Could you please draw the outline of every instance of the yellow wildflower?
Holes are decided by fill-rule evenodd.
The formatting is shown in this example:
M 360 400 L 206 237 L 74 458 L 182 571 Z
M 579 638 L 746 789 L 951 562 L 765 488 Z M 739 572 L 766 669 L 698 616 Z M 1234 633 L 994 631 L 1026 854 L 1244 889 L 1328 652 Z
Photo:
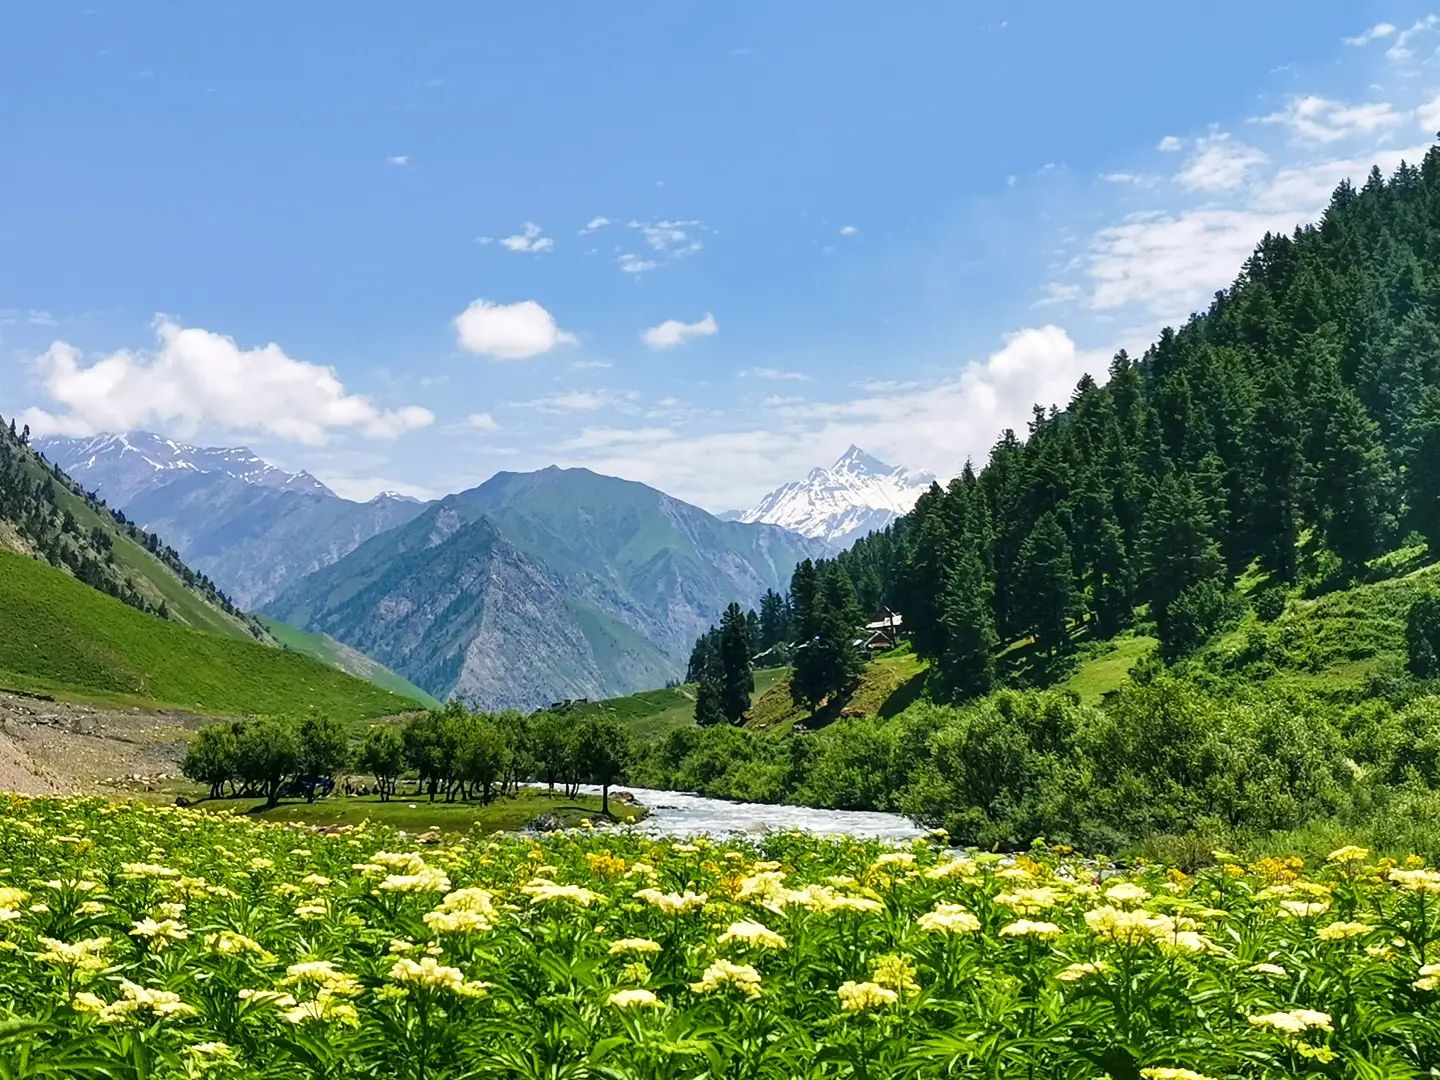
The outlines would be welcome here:
M 707 967 L 700 980 L 690 985 L 691 990 L 697 994 L 705 995 L 728 987 L 732 987 L 749 997 L 758 997 L 761 993 L 761 979 L 759 973 L 753 966 L 733 963 L 723 959 L 717 959 Z
M 895 1005 L 899 1000 L 898 993 L 872 982 L 861 982 L 847 981 L 840 986 L 837 992 L 842 1010 L 848 1012 L 860 1012 Z

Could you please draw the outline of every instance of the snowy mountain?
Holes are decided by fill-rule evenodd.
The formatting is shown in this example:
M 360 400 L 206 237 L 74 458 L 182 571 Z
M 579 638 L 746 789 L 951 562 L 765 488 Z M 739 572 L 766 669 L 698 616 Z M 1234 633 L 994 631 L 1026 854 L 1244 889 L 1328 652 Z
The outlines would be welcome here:
M 245 447 L 199 447 L 177 442 L 149 432 L 136 431 L 83 438 L 50 437 L 35 440 L 36 448 L 89 490 L 96 491 L 112 505 L 122 508 L 142 492 L 170 483 L 188 472 L 222 474 L 247 483 L 277 490 L 334 495 L 325 485 L 305 471 L 292 473 L 268 463 Z
M 932 474 L 890 466 L 852 445 L 830 468 L 814 468 L 803 481 L 792 482 L 774 490 L 755 507 L 738 515 L 741 522 L 775 524 L 826 543 L 832 550 L 841 551 L 857 539 L 884 526 L 910 510 L 921 493 L 936 479 Z
M 289 472 L 265 461 L 244 447 L 195 447 L 146 432 L 127 432 L 84 438 L 41 438 L 34 447 L 114 508 L 174 546 L 189 565 L 206 573 L 243 607 L 256 608 L 305 575 L 339 560 L 372 536 L 410 520 L 423 509 L 419 501 L 393 493 L 381 493 L 364 504 L 343 499 L 307 472 Z

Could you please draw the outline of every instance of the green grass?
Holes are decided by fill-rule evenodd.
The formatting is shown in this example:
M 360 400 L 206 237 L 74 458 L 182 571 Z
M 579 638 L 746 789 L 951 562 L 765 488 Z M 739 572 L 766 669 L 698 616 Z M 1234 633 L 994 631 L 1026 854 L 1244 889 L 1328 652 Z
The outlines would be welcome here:
M 873 716 L 885 718 L 895 715 L 920 698 L 923 692 L 926 667 L 921 659 L 907 650 L 897 650 L 879 657 L 867 664 L 854 691 L 843 700 L 828 702 L 812 717 L 808 710 L 796 707 L 791 699 L 788 668 L 764 693 L 758 693 L 746 722 L 747 727 L 758 730 L 785 728 L 801 723 L 819 727 L 842 716 Z
M 1075 671 L 1060 685 L 1075 692 L 1086 704 L 1095 704 L 1124 684 L 1135 664 L 1159 644 L 1156 638 L 1139 634 L 1127 634 L 1106 642 L 1102 651 L 1081 661 Z
M 263 801 L 248 799 L 201 800 L 192 805 L 215 812 L 247 814 L 269 820 L 318 825 L 357 825 L 366 821 L 399 829 L 418 831 L 434 828 L 450 831 L 516 831 L 524 828 L 541 815 L 551 815 L 567 826 L 577 825 L 583 819 L 602 820 L 600 797 L 587 795 L 567 797 L 540 789 L 524 788 L 514 797 L 498 799 L 486 806 L 477 801 L 449 803 L 402 796 L 383 803 L 376 796 L 354 797 L 335 795 L 309 803 L 302 801 L 283 801 L 273 809 L 265 810 Z M 616 818 L 641 820 L 645 815 L 644 807 L 612 801 L 611 808 Z
M 443 703 L 406 679 L 373 659 L 325 634 L 308 632 L 265 616 L 259 616 L 260 620 L 272 636 L 282 645 L 294 651 L 311 657 L 394 694 L 411 699 L 428 708 L 440 708 Z
M 166 707 L 217 715 L 273 714 L 293 716 L 319 712 L 348 722 L 412 711 L 416 702 L 387 692 L 301 654 L 217 634 L 205 633 L 142 613 L 79 582 L 52 567 L 23 556 L 0 551 L 0 687 L 120 704 Z
M 84 531 L 98 527 L 111 536 L 113 561 L 135 588 L 157 609 L 163 601 L 171 619 L 191 627 L 247 641 L 256 639 L 244 621 L 220 609 L 198 591 L 187 585 L 176 573 L 129 536 L 127 531 L 105 510 L 97 511 L 58 482 L 54 486 L 56 508 L 70 511 Z M 37 458 L 27 462 L 27 469 L 39 480 L 49 476 Z
M 636 737 L 646 741 L 660 739 L 671 729 L 693 724 L 694 716 L 695 685 L 688 685 L 640 692 L 632 695 L 572 706 L 568 713 L 578 720 L 586 716 L 602 714 L 612 715 L 626 725 Z M 754 674 L 756 687 L 754 699 L 757 703 L 782 679 L 787 677 L 788 669 L 782 668 L 757 669 Z

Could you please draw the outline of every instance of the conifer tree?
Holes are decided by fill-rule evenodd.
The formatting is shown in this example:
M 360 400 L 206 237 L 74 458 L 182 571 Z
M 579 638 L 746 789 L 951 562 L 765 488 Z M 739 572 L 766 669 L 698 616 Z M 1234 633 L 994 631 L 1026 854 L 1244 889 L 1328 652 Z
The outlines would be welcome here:
M 1379 426 L 1367 416 L 1356 394 L 1340 388 L 1326 425 L 1324 454 L 1316 481 L 1316 500 L 1327 545 L 1337 554 L 1346 572 L 1353 575 L 1379 552 L 1386 525 L 1388 499 L 1385 455 L 1379 440 Z
M 1257 482 L 1252 517 L 1254 535 L 1262 566 L 1280 581 L 1292 581 L 1296 575 L 1303 468 L 1302 436 L 1298 405 L 1281 372 L 1272 375 L 1263 392 L 1255 416 L 1253 446 Z
M 755 688 L 751 661 L 750 640 L 745 617 L 738 603 L 732 602 L 723 613 L 718 640 L 717 654 L 720 696 L 720 711 L 726 720 L 733 724 L 739 724 L 749 706 Z
M 1409 453 L 1406 472 L 1406 492 L 1410 525 L 1424 536 L 1432 556 L 1440 556 L 1440 391 L 1432 389 L 1424 397 L 1418 409 L 1412 437 L 1413 448 Z
M 1070 543 L 1055 513 L 1047 512 L 1041 516 L 1021 550 L 1019 580 L 1029 627 L 1040 649 L 1053 655 L 1068 641 L 1067 622 L 1076 614 L 1079 598 L 1076 590 Z
M 1201 584 L 1218 582 L 1224 574 L 1224 562 L 1214 537 L 1204 503 L 1187 477 L 1169 477 L 1161 486 L 1151 504 L 1143 535 L 1146 592 L 1163 643 L 1172 639 L 1170 608 L 1188 591 Z
M 1113 516 L 1102 523 L 1093 584 L 1094 602 L 1099 633 L 1104 636 L 1112 636 L 1131 622 L 1135 603 L 1135 574 L 1120 525 Z
M 945 643 L 934 671 L 936 694 L 943 700 L 956 701 L 965 700 L 989 693 L 995 686 L 995 650 L 998 640 L 993 621 L 991 589 L 983 565 L 974 551 L 966 551 L 958 559 L 941 600 L 941 624 Z

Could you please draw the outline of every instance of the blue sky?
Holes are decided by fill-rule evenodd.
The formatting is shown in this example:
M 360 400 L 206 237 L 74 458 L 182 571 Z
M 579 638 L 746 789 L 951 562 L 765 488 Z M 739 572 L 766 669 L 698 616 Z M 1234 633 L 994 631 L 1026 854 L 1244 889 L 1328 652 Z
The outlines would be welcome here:
M 207 443 L 241 443 L 359 498 L 385 488 L 427 495 L 473 486 L 498 470 L 579 464 L 649 482 L 714 510 L 743 505 L 857 443 L 886 460 L 949 475 L 1040 402 L 1063 400 L 1082 371 L 1101 371 L 1117 346 L 1138 349 L 1229 281 L 1260 232 L 1314 217 L 1339 178 L 1420 154 L 1440 124 L 1440 21 L 1422 4 L 1219 1 L 1200 8 L 1156 3 L 415 4 L 254 2 L 238 5 L 11 0 L 0 15 L 0 409 L 65 434 L 143 427 Z

